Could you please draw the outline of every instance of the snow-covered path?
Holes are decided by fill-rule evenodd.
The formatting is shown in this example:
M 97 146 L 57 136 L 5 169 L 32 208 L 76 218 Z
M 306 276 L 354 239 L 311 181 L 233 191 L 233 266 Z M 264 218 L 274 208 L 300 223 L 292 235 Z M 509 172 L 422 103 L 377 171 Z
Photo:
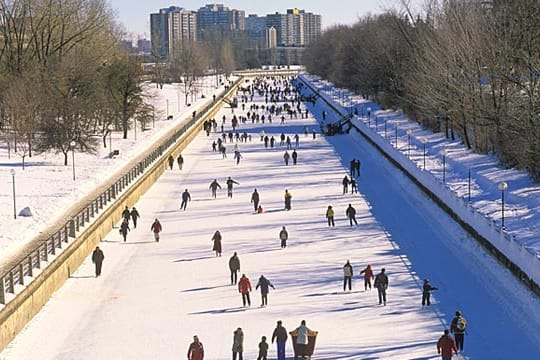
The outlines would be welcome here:
M 111 231 L 101 246 L 105 254 L 103 276 L 97 279 L 93 277 L 93 266 L 89 258 L 42 311 L 0 356 L 4 360 L 36 358 L 47 359 L 173 359 L 184 357 L 192 335 L 198 334 L 205 347 L 206 359 L 227 359 L 231 357 L 232 335 L 237 326 L 245 329 L 244 358 L 255 359 L 261 335 L 271 336 L 276 320 L 281 320 L 288 331 L 293 330 L 305 318 L 309 327 L 318 331 L 315 359 L 437 359 L 435 344 L 456 309 L 460 309 L 469 322 L 464 359 L 534 359 L 540 351 L 540 303 L 490 258 L 457 226 L 396 170 L 355 135 L 313 139 L 303 135 L 303 126 L 318 130 L 314 119 L 286 120 L 286 124 L 245 124 L 239 130 L 249 132 L 254 140 L 238 144 L 244 158 L 237 166 L 232 158 L 232 144 L 227 143 L 229 158 L 223 159 L 211 150 L 211 144 L 218 134 L 200 135 L 183 153 L 186 162 L 183 170 L 168 171 L 137 205 L 143 219 L 123 244 L 117 230 Z M 277 287 L 269 293 L 269 307 L 259 308 L 260 296 L 254 288 L 251 308 L 243 308 L 238 290 L 229 284 L 228 258 L 236 251 L 240 255 L 241 269 L 255 284 L 262 273 Z M 265 150 L 258 133 L 263 130 L 277 139 L 282 131 L 289 135 L 300 134 L 299 165 L 283 166 L 284 147 Z M 364 292 L 359 272 L 367 264 L 372 264 L 376 273 L 385 266 L 389 277 L 388 306 L 379 306 L 375 290 Z M 362 175 L 359 180 L 360 195 L 342 195 L 341 181 L 352 156 L 362 160 Z M 216 178 L 224 189 L 227 176 L 239 182 L 232 199 L 227 199 L 225 190 L 218 190 L 218 199 L 212 200 L 208 186 Z M 421 281 L 425 277 L 441 290 L 434 292 L 432 307 L 420 307 Z M 349 258 L 355 271 L 352 293 L 342 291 L 342 267 Z M 223 234 L 223 256 L 215 258 L 210 238 L 217 229 Z M 155 244 L 149 227 L 155 217 L 159 217 L 164 229 L 161 242 Z M 254 214 L 250 199 L 254 187 L 260 192 L 264 214 Z M 350 202 L 356 208 L 359 225 L 351 228 L 343 213 Z M 180 194 L 187 187 L 193 199 L 185 212 L 179 210 Z M 328 228 L 324 215 L 329 204 L 336 210 L 336 228 Z M 287 249 L 280 249 L 278 235 L 282 225 L 290 231 Z M 283 195 L 286 188 L 293 194 L 292 211 L 283 211 Z M 287 358 L 293 358 L 291 341 L 287 343 Z M 269 358 L 275 360 L 275 347 L 271 344 Z M 229 126 L 231 109 L 223 109 Z

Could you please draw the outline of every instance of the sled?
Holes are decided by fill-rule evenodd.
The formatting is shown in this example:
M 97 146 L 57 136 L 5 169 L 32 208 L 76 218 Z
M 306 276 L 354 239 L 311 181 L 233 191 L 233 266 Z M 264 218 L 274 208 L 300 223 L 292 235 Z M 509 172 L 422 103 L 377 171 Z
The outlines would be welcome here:
M 304 347 L 301 345 L 297 344 L 297 332 L 293 330 L 290 334 L 292 338 L 293 347 L 294 351 L 294 360 L 305 359 L 310 360 L 314 352 L 316 337 L 318 333 L 317 331 L 310 331 L 308 335 L 308 344 Z

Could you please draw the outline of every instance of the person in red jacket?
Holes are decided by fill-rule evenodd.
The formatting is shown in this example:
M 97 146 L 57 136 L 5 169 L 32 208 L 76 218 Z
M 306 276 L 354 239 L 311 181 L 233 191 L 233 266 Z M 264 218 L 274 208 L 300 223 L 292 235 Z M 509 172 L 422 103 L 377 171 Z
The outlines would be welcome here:
M 154 237 L 156 242 L 159 242 L 160 237 L 159 233 L 162 231 L 162 227 L 158 219 L 156 218 L 151 227 L 151 231 L 154 233 Z
M 371 281 L 374 277 L 373 270 L 372 272 L 371 265 L 367 265 L 367 267 L 359 273 L 364 274 L 364 281 L 365 291 L 367 291 L 368 285 L 371 291 L 372 286 Z
M 239 291 L 242 295 L 243 306 L 246 307 L 246 301 L 249 307 L 251 304 L 250 300 L 250 296 L 249 294 L 252 289 L 251 283 L 249 279 L 249 277 L 248 279 L 244 273 L 238 283 L 238 289 Z
M 194 342 L 189 345 L 187 356 L 188 360 L 203 360 L 204 358 L 204 352 L 203 345 L 199 340 L 197 335 L 196 334 L 193 338 Z
M 437 343 L 437 348 L 438 354 L 441 354 L 443 360 L 451 360 L 452 356 L 457 353 L 456 345 L 454 340 L 449 333 L 449 330 L 445 329 L 443 334 L 440 338 Z

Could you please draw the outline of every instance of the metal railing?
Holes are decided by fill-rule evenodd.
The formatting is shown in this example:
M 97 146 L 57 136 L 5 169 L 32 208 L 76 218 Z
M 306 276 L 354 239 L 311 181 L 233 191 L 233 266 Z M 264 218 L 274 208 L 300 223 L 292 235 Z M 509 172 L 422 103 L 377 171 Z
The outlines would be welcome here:
M 94 199 L 84 208 L 73 216 L 63 225 L 36 248 L 32 250 L 8 271 L 0 275 L 0 304 L 6 304 L 6 294 L 16 294 L 18 285 L 25 286 L 25 277 L 33 277 L 35 269 L 42 269 L 43 262 L 47 262 L 64 248 L 69 246 L 70 241 L 75 240 L 77 232 L 92 221 L 109 203 L 114 202 L 122 191 L 128 187 L 157 160 L 161 158 L 164 152 L 172 146 L 184 134 L 202 118 L 208 111 L 225 97 L 230 96 L 233 90 L 243 79 L 239 78 L 231 87 L 226 89 L 212 101 L 196 111 L 195 115 L 162 143 L 158 145 L 143 159 L 124 174 L 119 176 L 114 183 Z

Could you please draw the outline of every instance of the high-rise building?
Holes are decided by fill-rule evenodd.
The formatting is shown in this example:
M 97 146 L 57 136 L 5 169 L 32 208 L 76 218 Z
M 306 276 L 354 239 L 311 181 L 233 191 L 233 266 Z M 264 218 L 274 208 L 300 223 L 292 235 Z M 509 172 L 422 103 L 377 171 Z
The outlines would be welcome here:
M 266 17 L 262 17 L 254 14 L 250 14 L 245 20 L 245 29 L 247 33 L 249 42 L 249 48 L 263 48 L 265 45 L 265 32 L 267 29 L 266 22 Z
M 197 12 L 197 26 L 198 34 L 201 39 L 204 39 L 209 33 L 216 32 L 223 35 L 232 32 L 245 30 L 245 12 L 241 10 L 231 10 L 222 4 L 208 4 L 205 6 L 200 8 Z
M 277 45 L 277 32 L 275 28 L 271 27 L 265 30 L 265 47 L 268 49 L 275 48 Z
M 146 54 L 150 54 L 151 52 L 151 41 L 147 39 L 138 39 L 137 42 L 137 49 L 139 53 Z
M 168 58 L 176 49 L 181 48 L 186 41 L 193 42 L 197 41 L 197 17 L 195 12 L 174 6 L 161 9 L 158 13 L 150 14 L 152 53 L 157 56 L 164 58 Z
M 285 15 L 277 13 L 267 15 L 267 27 L 274 27 L 277 32 L 277 41 L 279 46 L 294 46 L 298 47 L 307 46 L 321 34 L 321 16 L 310 13 L 306 13 L 305 10 L 296 9 L 288 9 Z

